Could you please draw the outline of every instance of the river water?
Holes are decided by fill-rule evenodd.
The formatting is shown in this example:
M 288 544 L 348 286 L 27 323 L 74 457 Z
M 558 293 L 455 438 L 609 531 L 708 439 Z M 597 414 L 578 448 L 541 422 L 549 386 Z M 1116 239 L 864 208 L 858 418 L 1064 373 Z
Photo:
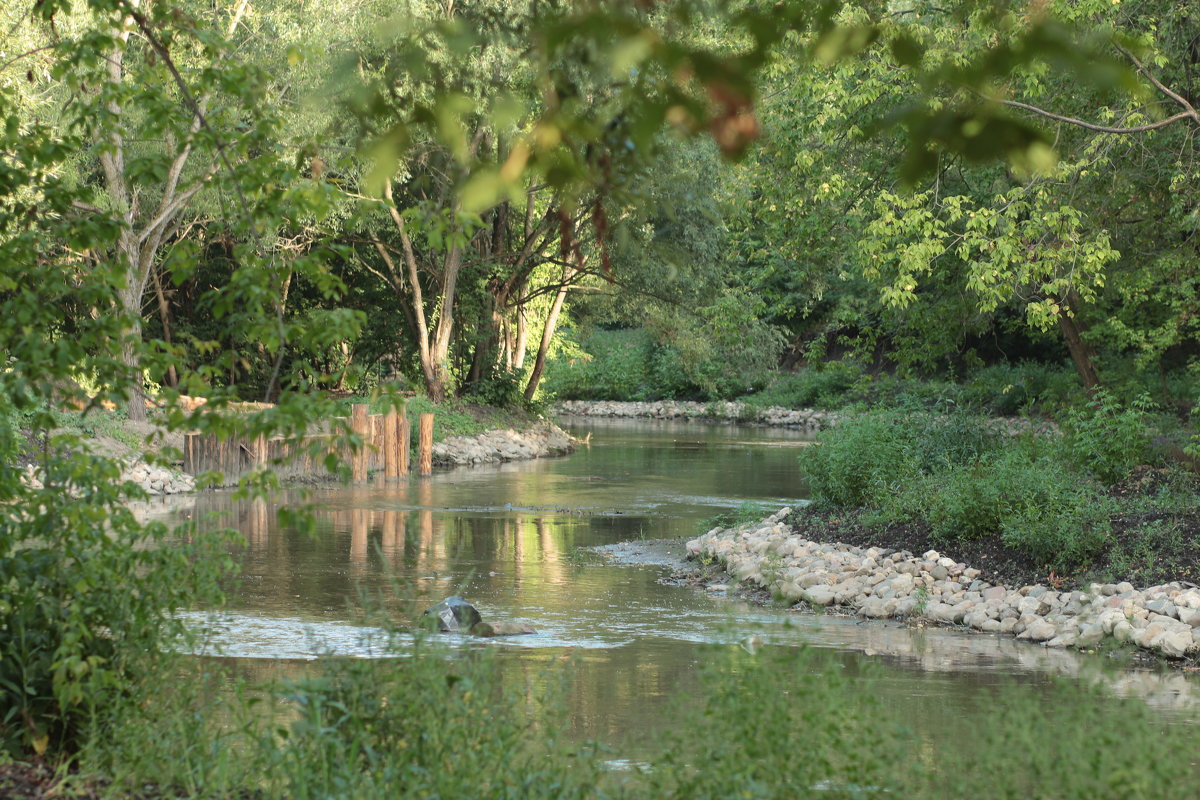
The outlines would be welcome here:
M 403 619 L 449 594 L 463 594 L 488 620 L 523 620 L 538 630 L 537 635 L 488 640 L 458 638 L 460 647 L 495 647 L 503 668 L 531 681 L 558 681 L 562 662 L 573 661 L 568 696 L 573 734 L 602 741 L 634 758 L 662 725 L 668 705 L 695 694 L 697 665 L 717 646 L 735 647 L 752 635 L 771 647 L 806 645 L 827 650 L 848 669 L 877 666 L 875 689 L 923 735 L 949 729 L 972 715 L 987 716 L 980 698 L 1013 679 L 1051 688 L 1057 675 L 1099 684 L 1116 695 L 1138 697 L 1161 713 L 1165 725 L 1193 728 L 1198 718 L 1195 681 L 1177 671 L 1112 669 L 1103 656 L 1047 649 L 1006 637 L 759 608 L 687 587 L 663 586 L 661 567 L 612 563 L 589 548 L 623 541 L 693 536 L 711 516 L 748 502 L 763 505 L 762 516 L 805 498 L 796 458 L 807 439 L 794 431 L 694 423 L 588 420 L 573 422 L 572 434 L 592 437 L 574 456 L 447 471 L 399 483 L 313 490 L 308 497 L 318 521 L 315 536 L 278 525 L 272 503 L 235 501 L 222 492 L 199 495 L 190 514 L 241 530 L 245 543 L 236 550 L 242 573 L 220 615 L 194 612 L 195 623 L 210 632 L 200 652 L 252 677 L 286 676 L 318 668 L 322 657 L 392 657 L 364 616 L 364 608 L 381 605 Z M 282 492 L 274 505 L 298 502 L 296 493 Z

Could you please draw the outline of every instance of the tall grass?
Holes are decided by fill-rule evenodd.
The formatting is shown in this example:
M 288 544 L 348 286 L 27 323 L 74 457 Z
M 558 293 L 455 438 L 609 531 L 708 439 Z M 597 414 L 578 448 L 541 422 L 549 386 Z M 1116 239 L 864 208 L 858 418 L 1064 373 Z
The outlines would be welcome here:
M 1162 740 L 1162 723 L 1143 703 L 1106 697 L 1097 690 L 1066 682 L 1051 686 L 1012 685 L 981 691 L 973 718 L 924 726 L 881 694 L 882 675 L 822 650 L 762 647 L 754 656 L 735 646 L 711 646 L 701 663 L 701 695 L 680 699 L 666 734 L 633 771 L 612 771 L 605 750 L 569 737 L 564 695 L 538 691 L 499 672 L 493 650 L 454 653 L 427 643 L 396 660 L 329 660 L 310 677 L 272 685 L 269 695 L 225 692 L 221 704 L 187 692 L 211 689 L 191 680 L 139 716 L 131 707 L 112 715 L 105 739 L 84 754 L 82 765 L 114 777 L 113 797 L 151 791 L 179 797 L 330 798 L 504 798 L 535 800 L 566 798 L 647 798 L 675 800 L 742 798 L 930 798 L 983 796 L 991 798 L 1189 798 L 1197 776 L 1190 749 Z M 570 663 L 556 668 L 568 686 Z

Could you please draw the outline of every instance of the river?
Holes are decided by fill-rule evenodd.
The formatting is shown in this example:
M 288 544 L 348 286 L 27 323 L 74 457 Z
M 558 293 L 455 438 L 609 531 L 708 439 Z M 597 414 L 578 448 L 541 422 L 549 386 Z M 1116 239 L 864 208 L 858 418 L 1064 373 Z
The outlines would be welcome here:
M 537 635 L 490 640 L 460 639 L 461 647 L 496 647 L 503 668 L 527 681 L 557 681 L 563 662 L 574 661 L 568 697 L 573 735 L 604 741 L 620 755 L 637 758 L 667 717 L 667 707 L 696 694 L 696 666 L 718 646 L 734 647 L 751 635 L 774 647 L 805 645 L 829 651 L 849 671 L 875 667 L 875 689 L 923 735 L 932 739 L 972 716 L 987 719 L 981 696 L 1014 679 L 1053 691 L 1054 676 L 1099 683 L 1116 695 L 1138 697 L 1161 713 L 1164 725 L 1193 729 L 1197 720 L 1195 681 L 1182 673 L 1153 669 L 1113 669 L 1105 657 L 1046 648 L 1000 636 L 759 608 L 688 587 L 663 586 L 660 566 L 614 564 L 589 548 L 621 541 L 686 537 L 701 532 L 706 518 L 748 502 L 763 505 L 763 515 L 805 498 L 796 458 L 807 437 L 787 430 L 679 422 L 575 420 L 571 432 L 591 442 L 570 457 L 444 471 L 398 483 L 311 490 L 318 528 L 312 537 L 278 524 L 271 503 L 234 501 L 225 492 L 199 495 L 190 513 L 238 528 L 246 541 L 236 549 L 242 572 L 221 615 L 193 614 L 211 633 L 201 652 L 253 677 L 269 677 L 318 668 L 321 657 L 390 657 L 363 616 L 365 596 L 404 618 L 450 594 L 463 594 L 487 619 L 527 621 Z M 296 492 L 282 492 L 276 504 L 297 502 Z

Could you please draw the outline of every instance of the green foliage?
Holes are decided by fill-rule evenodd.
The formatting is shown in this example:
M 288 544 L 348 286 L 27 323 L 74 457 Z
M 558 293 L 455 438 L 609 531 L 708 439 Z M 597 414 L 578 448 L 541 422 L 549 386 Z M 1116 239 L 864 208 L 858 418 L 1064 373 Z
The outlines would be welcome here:
M 453 656 L 430 643 L 419 643 L 414 657 L 391 662 L 352 660 L 328 664 L 324 675 L 285 686 L 285 697 L 298 711 L 298 717 L 284 732 L 284 747 L 274 748 L 270 774 L 279 796 L 316 799 L 332 795 L 368 798 L 394 798 L 399 789 L 405 796 L 570 798 L 591 797 L 601 779 L 600 764 L 586 745 L 574 747 L 558 738 L 561 706 L 543 697 L 529 698 L 524 685 L 504 682 L 492 656 L 470 657 Z
M 547 391 L 560 399 L 627 399 L 640 398 L 648 379 L 647 365 L 650 342 L 648 335 L 641 331 L 608 331 L 596 330 L 587 336 L 578 354 L 571 353 L 549 367 L 545 386 Z
M 1153 431 L 1150 424 L 1150 412 L 1154 405 L 1145 394 L 1124 405 L 1108 391 L 1100 390 L 1084 407 L 1067 410 L 1062 419 L 1063 439 L 1068 457 L 1078 468 L 1094 475 L 1108 486 L 1127 476 L 1132 468 L 1146 462 Z
M 1072 570 L 1087 564 L 1109 540 L 1112 505 L 1087 476 L 1056 459 L 1057 441 L 1037 436 L 1018 438 L 999 433 L 988 420 L 961 411 L 941 416 L 879 410 L 850 417 L 819 437 L 819 445 L 807 450 L 801 459 L 802 470 L 817 502 L 837 507 L 874 509 L 873 519 L 883 523 L 918 520 L 927 523 L 933 536 L 946 544 L 998 534 L 1005 545 L 1055 569 Z
M 941 414 L 913 414 L 909 421 L 918 429 L 912 444 L 916 462 L 921 471 L 928 474 L 944 472 L 972 466 L 1000 447 L 1003 435 L 998 427 L 990 420 L 970 412 L 953 409 Z
M 883 707 L 874 693 L 862 689 L 871 676 L 851 675 L 832 659 L 813 649 L 792 650 L 771 648 L 751 657 L 737 648 L 714 653 L 715 658 L 705 658 L 702 673 L 702 700 L 675 729 L 646 781 L 644 796 L 677 800 L 723 800 L 730 797 L 791 798 L 813 794 L 829 798 L 887 797 L 900 764 L 911 770 L 916 762 L 904 756 L 910 742 L 907 729 Z
M 762 504 L 748 501 L 740 504 L 734 508 L 718 513 L 698 523 L 697 528 L 700 533 L 704 533 L 715 528 L 722 528 L 727 529 L 762 519 L 770 514 L 770 509 Z
M 786 408 L 838 409 L 857 399 L 852 390 L 864 381 L 865 375 L 861 365 L 853 360 L 832 361 L 796 372 L 783 374 L 771 381 L 763 390 L 748 397 L 747 401 L 758 407 L 780 406 Z
M 201 536 L 176 541 L 161 522 L 142 527 L 121 503 L 133 489 L 117 484 L 118 469 L 112 461 L 79 455 L 52 457 L 41 464 L 44 489 L 20 489 L 0 518 L 0 692 L 6 709 L 0 720 L 0 752 L 16 755 L 27 749 L 56 752 L 78 748 L 87 724 L 111 704 L 144 702 L 142 681 L 170 660 L 163 652 L 184 632 L 173 611 L 201 598 L 211 600 L 217 593 L 217 581 L 231 566 L 217 538 Z M 68 446 L 68 440 L 58 436 L 51 447 Z
M 501 408 L 515 408 L 524 404 L 522 388 L 522 375 L 517 372 L 505 369 L 498 369 L 464 396 L 465 401 Z
M 1009 466 L 1002 464 L 998 480 L 1009 489 L 1008 506 L 1001 523 L 1001 538 L 1006 545 L 1030 555 L 1039 562 L 1064 571 L 1074 570 L 1088 563 L 1108 542 L 1111 530 L 1109 518 L 1115 509 L 1112 502 L 1102 494 L 1094 483 L 1055 460 L 1045 458 L 1028 462 L 1013 458 Z
M 918 484 L 917 489 L 923 493 L 922 516 L 929 521 L 932 536 L 948 544 L 958 540 L 975 539 L 998 531 L 1009 502 L 1006 491 L 1009 487 L 994 479 L 994 463 L 985 462 L 950 470 L 945 474 Z
M 1027 361 L 1016 364 L 1003 363 L 984 366 L 973 372 L 963 382 L 961 398 L 964 403 L 1003 416 L 1013 416 L 1035 409 L 1054 409 L 1071 402 L 1078 394 L 1078 376 L 1069 367 L 1059 367 Z
M 912 447 L 914 435 L 910 419 L 905 415 L 887 411 L 850 416 L 819 437 L 817 445 L 805 448 L 800 459 L 802 472 L 815 502 L 842 507 L 872 506 L 878 504 L 892 492 L 894 486 L 919 469 Z

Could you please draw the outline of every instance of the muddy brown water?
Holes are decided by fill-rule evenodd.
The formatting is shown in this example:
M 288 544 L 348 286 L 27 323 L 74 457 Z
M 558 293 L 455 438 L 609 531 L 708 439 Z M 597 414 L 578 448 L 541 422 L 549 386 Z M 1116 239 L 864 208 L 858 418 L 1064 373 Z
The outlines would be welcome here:
M 247 677 L 279 677 L 319 669 L 320 659 L 394 657 L 363 619 L 363 596 L 379 598 L 401 616 L 451 594 L 463 594 L 489 619 L 527 621 L 538 634 L 495 640 L 456 639 L 457 647 L 495 647 L 501 666 L 519 680 L 559 681 L 570 661 L 568 701 L 574 735 L 601 740 L 622 756 L 637 757 L 655 736 L 673 703 L 696 701 L 698 664 L 719 649 L 756 635 L 769 647 L 807 646 L 824 649 L 855 674 L 868 664 L 876 668 L 873 687 L 923 734 L 934 736 L 973 715 L 984 721 L 989 690 L 1013 680 L 1043 685 L 1049 693 L 1056 675 L 1099 684 L 1114 694 L 1142 698 L 1169 726 L 1195 729 L 1197 686 L 1188 674 L 1152 669 L 1112 669 L 1105 657 L 1044 648 L 1005 637 L 760 608 L 688 587 L 662 585 L 661 566 L 615 563 L 590 549 L 623 541 L 694 536 L 713 515 L 748 502 L 763 505 L 763 515 L 803 500 L 806 492 L 797 469 L 797 453 L 809 440 L 794 431 L 689 422 L 573 420 L 569 429 L 591 443 L 570 457 L 451 470 L 399 483 L 313 490 L 308 498 L 317 516 L 315 537 L 279 525 L 273 506 L 297 502 L 296 494 L 283 491 L 274 502 L 236 502 L 226 493 L 201 494 L 184 513 L 240 529 L 245 543 L 235 549 L 242 571 L 223 612 L 190 611 L 195 624 L 209 633 L 198 655 L 221 659 Z

